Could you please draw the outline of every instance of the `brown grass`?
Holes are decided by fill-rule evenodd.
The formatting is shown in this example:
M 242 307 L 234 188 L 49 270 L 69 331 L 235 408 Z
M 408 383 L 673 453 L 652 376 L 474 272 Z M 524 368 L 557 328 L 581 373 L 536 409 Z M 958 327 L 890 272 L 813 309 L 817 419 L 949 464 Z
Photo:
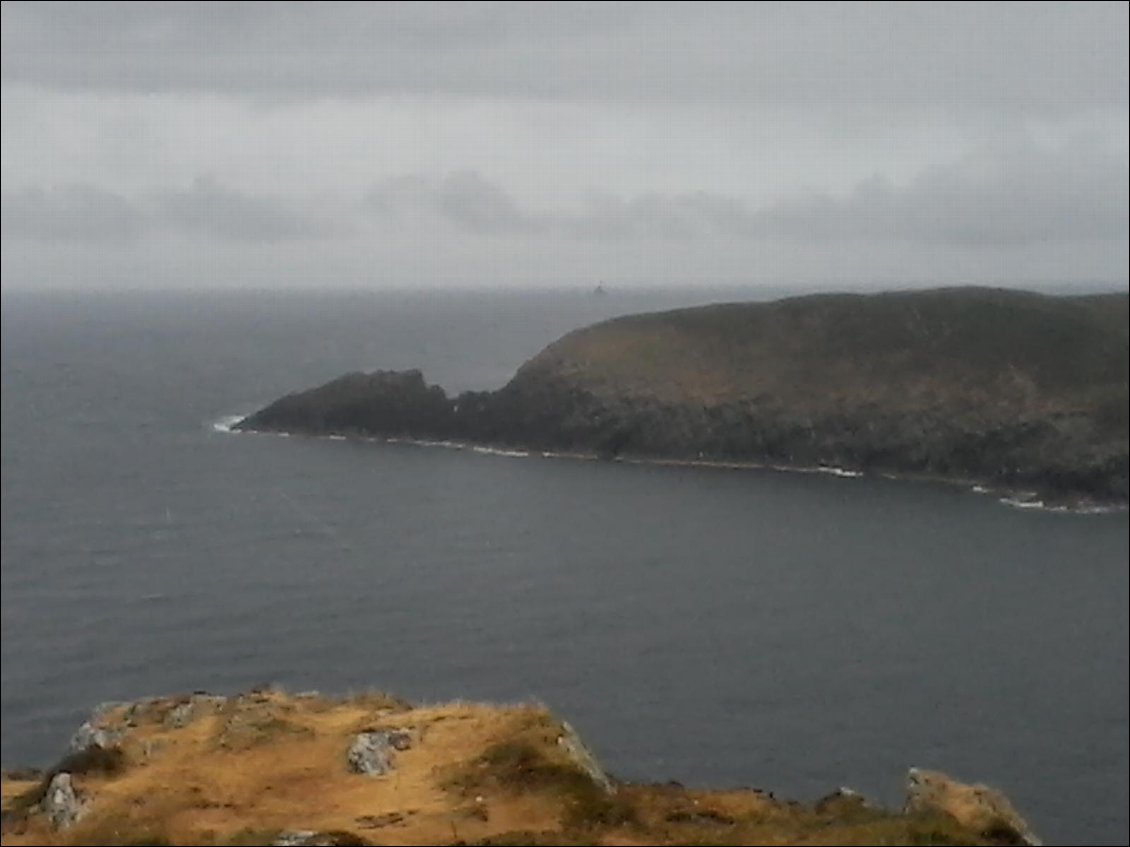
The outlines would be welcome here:
M 284 831 L 306 830 L 331 835 L 337 844 L 829 844 L 935 844 L 980 843 L 978 837 L 949 818 L 907 817 L 859 808 L 817 810 L 781 803 L 757 791 L 697 792 L 677 786 L 619 786 L 611 795 L 595 785 L 558 742 L 562 726 L 543 707 L 503 707 L 464 703 L 412 708 L 394 699 L 368 694 L 340 701 L 261 691 L 206 710 L 178 729 L 165 724 L 158 704 L 140 717 L 117 749 L 69 761 L 77 790 L 88 799 L 88 812 L 72 828 L 54 832 L 42 816 L 30 811 L 46 781 L 3 779 L 4 845 L 153 844 L 249 845 L 269 843 Z M 378 778 L 349 773 L 344 756 L 356 733 L 371 729 L 406 730 L 412 736 L 412 747 L 395 753 L 394 772 Z M 105 720 L 121 720 L 126 706 Z

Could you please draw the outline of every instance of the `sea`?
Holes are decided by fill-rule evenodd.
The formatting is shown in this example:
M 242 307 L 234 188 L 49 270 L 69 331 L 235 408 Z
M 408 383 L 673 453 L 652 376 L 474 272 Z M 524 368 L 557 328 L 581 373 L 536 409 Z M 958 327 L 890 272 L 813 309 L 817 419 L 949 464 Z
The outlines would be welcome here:
M 773 290 L 576 291 L 4 293 L 2 303 L 2 752 L 3 766 L 48 765 L 99 702 L 198 690 L 229 694 L 264 684 L 341 694 L 378 688 L 426 703 L 456 699 L 544 702 L 572 724 L 619 779 L 758 788 L 807 802 L 845 785 L 896 808 L 911 765 L 1002 788 L 1046 842 L 1126 844 L 1128 831 L 1128 514 L 1081 514 L 1017 508 L 958 486 L 828 474 L 645 465 L 342 440 L 231 433 L 229 422 L 279 396 L 357 370 L 416 368 L 450 391 L 497 388 L 530 356 L 565 331 L 617 314 L 727 300 L 772 298 Z

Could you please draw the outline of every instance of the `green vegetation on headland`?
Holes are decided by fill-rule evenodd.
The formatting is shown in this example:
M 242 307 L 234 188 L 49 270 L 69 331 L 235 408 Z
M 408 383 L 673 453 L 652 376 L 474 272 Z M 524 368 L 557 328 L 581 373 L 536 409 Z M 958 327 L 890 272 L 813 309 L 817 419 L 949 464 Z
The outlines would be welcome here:
M 468 392 L 451 399 L 416 371 L 348 374 L 321 387 L 286 396 L 243 420 L 237 429 L 446 441 L 627 459 L 730 463 L 792 468 L 834 467 L 852 471 L 949 479 L 1026 493 L 1057 504 L 1126 504 L 1128 493 L 1128 299 L 1126 294 L 1056 297 L 1003 289 L 955 288 L 865 295 L 837 294 L 807 296 L 766 303 L 734 303 L 618 318 L 567 334 L 523 365 L 508 384 L 494 392 Z
M 810 805 L 784 801 L 757 789 L 699 791 L 673 783 L 646 785 L 620 783 L 607 775 L 573 730 L 539 705 L 498 706 L 464 703 L 417 707 L 393 697 L 373 693 L 343 699 L 262 689 L 230 698 L 200 693 L 102 706 L 74 735 L 68 755 L 48 772 L 6 772 L 2 778 L 4 845 L 223 845 L 506 844 L 510 845 L 907 844 L 1039 844 L 1023 820 L 1000 793 L 983 786 L 962 784 L 938 772 L 910 770 L 905 808 L 900 811 L 881 810 L 846 788 Z

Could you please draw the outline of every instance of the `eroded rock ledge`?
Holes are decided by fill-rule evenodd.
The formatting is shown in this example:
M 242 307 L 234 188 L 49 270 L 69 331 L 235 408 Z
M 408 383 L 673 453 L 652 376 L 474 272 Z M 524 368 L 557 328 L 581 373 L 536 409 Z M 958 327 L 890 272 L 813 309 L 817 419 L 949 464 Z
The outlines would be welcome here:
M 148 699 L 99 709 L 75 735 L 69 754 L 47 773 L 6 772 L 3 779 L 3 844 L 229 844 L 236 845 L 483 844 L 702 844 L 720 843 L 891 844 L 1039 844 L 1025 822 L 1000 793 L 983 786 L 962 784 L 938 772 L 910 769 L 906 807 L 896 812 L 875 808 L 857 793 L 842 788 L 810 806 L 780 800 L 760 790 L 698 791 L 677 784 L 643 785 L 620 783 L 606 773 L 575 732 L 541 706 L 461 703 L 419 707 L 380 693 L 339 699 L 262 689 L 231 698 L 202 694 Z
M 353 373 L 316 388 L 284 397 L 235 425 L 240 430 L 460 442 L 505 448 L 637 459 L 730 463 L 925 476 L 975 483 L 1056 503 L 1126 505 L 1128 493 L 1128 299 L 1124 294 L 1064 298 L 995 289 L 963 288 L 873 295 L 823 295 L 763 303 L 729 304 L 620 318 L 567 334 L 522 366 L 509 383 L 496 391 L 448 396 L 418 371 Z

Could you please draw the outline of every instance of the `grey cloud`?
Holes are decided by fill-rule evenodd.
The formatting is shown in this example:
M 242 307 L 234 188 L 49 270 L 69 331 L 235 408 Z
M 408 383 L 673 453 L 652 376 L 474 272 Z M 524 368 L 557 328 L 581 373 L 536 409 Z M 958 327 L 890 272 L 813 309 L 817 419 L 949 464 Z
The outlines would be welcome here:
M 427 226 L 436 218 L 473 235 L 512 236 L 552 236 L 603 241 L 640 238 L 687 239 L 741 229 L 749 215 L 737 199 L 704 192 L 669 194 L 650 192 L 627 198 L 601 193 L 586 197 L 578 210 L 536 210 L 523 208 L 505 189 L 474 171 L 461 171 L 434 180 L 418 175 L 395 177 L 376 184 L 364 198 L 369 209 L 387 219 Z
M 552 225 L 552 217 L 524 210 L 503 188 L 473 171 L 459 171 L 438 179 L 430 179 L 421 175 L 409 175 L 387 179 L 373 186 L 365 195 L 365 202 L 369 209 L 385 218 L 410 224 L 427 226 L 437 218 L 475 235 L 525 235 L 546 233 Z
M 389 217 L 400 217 L 412 211 L 418 211 L 422 205 L 427 205 L 427 198 L 433 191 L 433 183 L 421 175 L 406 175 L 384 179 L 373 186 L 365 193 L 364 200 L 365 204 L 372 212 Z
M 49 188 L 34 187 L 18 191 L 3 191 L 0 224 L 5 235 L 48 241 L 126 242 L 137 240 L 147 223 L 144 209 L 125 196 L 87 184 L 72 184 Z
M 211 179 L 197 178 L 188 190 L 166 190 L 153 195 L 156 211 L 160 218 L 178 228 L 228 240 L 260 242 L 270 242 L 322 237 L 331 234 L 333 230 L 329 225 L 294 209 L 279 199 L 247 194 L 221 185 Z
M 395 178 L 376 185 L 365 197 L 371 210 L 427 228 L 437 219 L 471 234 L 514 237 L 549 236 L 598 241 L 645 239 L 664 241 L 712 238 L 889 241 L 976 247 L 988 247 L 1086 240 L 1124 240 L 1128 228 L 1127 161 L 1111 153 L 1070 149 L 1053 153 L 1023 148 L 981 154 L 925 170 L 903 187 L 878 177 L 862 181 L 844 197 L 821 194 L 794 197 L 754 210 L 737 197 L 707 192 L 671 193 L 650 192 L 627 197 L 604 194 L 588 196 L 577 209 L 525 209 L 500 186 L 473 172 L 461 172 L 434 181 L 421 176 Z
M 743 203 L 735 197 L 700 191 L 670 194 L 649 192 L 626 198 L 603 194 L 592 195 L 585 200 L 582 210 L 576 213 L 557 215 L 559 230 L 573 237 L 598 239 L 629 238 L 648 238 L 680 240 L 730 234 L 743 229 L 748 213 Z
M 851 110 L 892 109 L 910 105 L 1031 112 L 1125 107 L 1128 91 L 1127 4 L 914 4 L 376 3 L 4 3 L 2 71 L 4 81 L 68 88 L 143 91 L 202 91 L 291 97 L 360 94 L 447 94 L 526 98 L 573 98 L 587 101 L 784 103 L 802 108 L 832 104 Z
M 1103 152 L 1069 150 L 1052 154 L 1028 149 L 1015 149 L 967 157 L 959 162 L 931 167 L 902 188 L 878 176 L 861 182 L 845 198 L 817 195 L 781 202 L 750 215 L 749 230 L 765 235 L 805 239 L 817 238 L 888 239 L 972 246 L 1020 245 L 1040 241 L 1106 240 L 1125 239 L 1130 220 L 1127 189 L 1128 173 L 1126 157 Z
M 522 211 L 514 200 L 501 188 L 486 180 L 474 172 L 461 172 L 450 175 L 440 182 L 435 191 L 434 199 L 441 214 L 470 231 L 483 234 L 500 233 L 521 233 L 530 234 L 545 231 L 551 222 L 543 216 Z
M 137 199 L 86 183 L 46 188 L 34 187 L 3 193 L 2 224 L 4 236 L 44 241 L 107 243 L 137 242 L 145 233 L 160 231 L 180 232 L 229 241 L 276 242 L 320 238 L 337 234 L 340 229 L 314 216 L 298 212 L 281 199 L 240 192 L 205 178 L 199 178 L 187 189 L 166 189 Z

